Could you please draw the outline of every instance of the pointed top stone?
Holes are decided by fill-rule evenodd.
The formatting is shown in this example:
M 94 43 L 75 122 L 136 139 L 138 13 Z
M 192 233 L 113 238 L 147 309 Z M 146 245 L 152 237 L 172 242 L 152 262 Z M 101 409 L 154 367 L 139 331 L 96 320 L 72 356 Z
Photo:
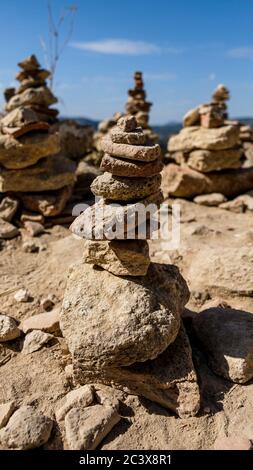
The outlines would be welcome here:
M 40 65 L 35 55 L 34 54 L 29 56 L 22 61 L 18 63 L 18 66 L 24 70 L 27 71 L 32 71 L 37 69 L 40 68 Z

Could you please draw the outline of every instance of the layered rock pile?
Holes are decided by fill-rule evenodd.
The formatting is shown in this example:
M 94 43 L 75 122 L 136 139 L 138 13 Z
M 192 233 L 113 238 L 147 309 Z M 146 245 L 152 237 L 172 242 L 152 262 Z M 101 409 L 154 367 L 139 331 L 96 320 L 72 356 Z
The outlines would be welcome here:
M 21 71 L 16 75 L 21 84 L 19 88 L 10 96 L 6 104 L 7 113 L 0 121 L 0 194 L 7 196 L 0 202 L 0 218 L 9 223 L 15 215 L 14 206 L 18 211 L 18 219 L 32 220 L 43 222 L 44 217 L 51 217 L 60 214 L 71 194 L 72 186 L 75 180 L 75 165 L 60 153 L 60 142 L 59 135 L 50 124 L 55 121 L 58 111 L 50 109 L 49 106 L 58 101 L 46 85 L 46 78 L 50 75 L 47 70 L 41 69 L 35 56 L 30 56 L 19 64 Z M 41 214 L 38 219 L 34 213 Z
M 150 262 L 147 240 L 154 229 L 150 218 L 163 200 L 160 190 L 160 173 L 162 166 L 159 145 L 146 145 L 144 133 L 133 116 L 119 119 L 117 125 L 103 141 L 102 148 L 105 153 L 101 165 L 105 173 L 94 180 L 91 186 L 93 193 L 101 199 L 77 218 L 71 226 L 72 233 L 86 240 L 84 260 L 71 269 L 62 309 L 60 325 L 73 358 L 74 381 L 80 384 L 96 382 L 112 385 L 134 394 L 142 395 L 175 411 L 181 416 L 191 416 L 197 413 L 199 406 L 199 392 L 188 339 L 182 325 L 180 315 L 189 296 L 187 285 L 176 267 L 156 264 Z M 145 233 L 139 228 L 148 225 L 147 233 L 139 237 L 138 233 Z
M 166 195 L 191 198 L 202 194 L 219 193 L 226 197 L 232 197 L 253 189 L 253 168 L 242 168 L 243 162 L 243 151 L 240 139 L 240 127 L 238 122 L 226 121 L 227 115 L 226 101 L 229 97 L 229 92 L 223 85 L 219 85 L 214 93 L 212 102 L 198 107 L 186 114 L 183 121 L 184 127 L 178 134 L 170 138 L 168 145 L 170 157 L 177 164 L 169 164 L 164 171 L 163 180 L 163 190 Z
M 146 137 L 146 143 L 157 143 L 159 139 L 159 136 L 153 132 L 149 125 L 149 114 L 152 104 L 151 102 L 146 101 L 146 92 L 144 88 L 144 84 L 142 76 L 142 72 L 137 71 L 134 75 L 134 88 L 128 90 L 128 99 L 125 108 L 127 114 L 135 116 L 137 121 L 138 125 L 141 126 Z
M 96 166 L 99 166 L 103 157 L 104 153 L 102 147 L 102 141 L 103 139 L 106 135 L 117 123 L 117 122 L 123 115 L 124 114 L 118 112 L 114 114 L 112 118 L 103 120 L 98 124 L 98 128 L 93 137 L 93 147 L 91 152 L 86 156 L 85 161 L 90 164 L 92 164 Z

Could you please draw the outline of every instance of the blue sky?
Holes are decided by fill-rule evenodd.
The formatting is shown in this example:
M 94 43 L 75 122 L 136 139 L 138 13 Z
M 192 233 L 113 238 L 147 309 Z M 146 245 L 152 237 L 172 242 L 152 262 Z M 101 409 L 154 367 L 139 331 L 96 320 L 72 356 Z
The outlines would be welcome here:
M 153 103 L 151 123 L 164 123 L 174 120 L 180 120 L 188 109 L 198 104 L 209 100 L 212 91 L 218 83 L 224 83 L 231 89 L 230 116 L 253 116 L 253 0 L 143 0 L 98 0 L 94 1 L 82 0 L 67 2 L 60 0 L 52 0 L 53 9 L 56 19 L 59 15 L 62 6 L 75 3 L 78 9 L 71 42 L 65 50 L 57 68 L 55 83 L 55 92 L 60 98 L 60 110 L 66 116 L 84 116 L 98 119 L 109 117 L 116 111 L 122 111 L 127 97 L 127 90 L 132 84 L 132 74 L 137 69 L 143 71 L 148 97 Z M 47 39 L 48 31 L 47 8 L 47 0 L 0 0 L 1 11 L 0 18 L 0 41 L 1 45 L 0 78 L 0 92 L 5 87 L 13 84 L 18 61 L 35 52 L 41 62 L 45 66 L 43 51 L 40 42 L 40 37 Z

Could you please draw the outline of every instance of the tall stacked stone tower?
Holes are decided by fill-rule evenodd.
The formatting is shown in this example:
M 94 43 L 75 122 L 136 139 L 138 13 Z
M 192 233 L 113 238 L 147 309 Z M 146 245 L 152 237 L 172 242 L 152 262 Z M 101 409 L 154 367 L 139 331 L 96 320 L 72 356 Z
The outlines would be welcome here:
M 95 179 L 91 186 L 92 191 L 100 200 L 88 208 L 73 222 L 71 229 L 74 234 L 86 240 L 84 260 L 72 268 L 65 295 L 61 316 L 61 327 L 73 357 L 74 381 L 80 384 L 92 382 L 108 384 L 151 399 L 175 411 L 181 416 L 192 416 L 199 410 L 199 392 L 191 357 L 190 345 L 181 323 L 180 316 L 189 294 L 186 284 L 176 267 L 155 264 L 150 261 L 147 240 L 154 229 L 150 216 L 163 200 L 160 190 L 162 164 L 159 145 L 146 145 L 144 131 L 138 126 L 135 116 L 120 118 L 117 124 L 103 140 L 102 147 L 105 153 L 101 165 L 105 173 Z M 139 230 L 145 225 L 147 232 Z
M 159 141 L 159 136 L 153 132 L 149 125 L 149 115 L 152 104 L 151 102 L 146 101 L 146 92 L 144 88 L 144 84 L 143 80 L 142 73 L 137 71 L 134 75 L 134 88 L 128 90 L 128 99 L 125 108 L 127 114 L 135 116 L 137 121 L 138 125 L 142 127 L 146 138 L 147 143 L 155 143 Z

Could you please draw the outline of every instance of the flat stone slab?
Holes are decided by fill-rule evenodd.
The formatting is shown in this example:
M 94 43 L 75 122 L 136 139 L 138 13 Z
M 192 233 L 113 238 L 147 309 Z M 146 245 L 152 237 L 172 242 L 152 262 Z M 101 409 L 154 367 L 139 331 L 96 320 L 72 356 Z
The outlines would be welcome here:
M 183 151 L 188 152 L 199 149 L 215 150 L 228 149 L 236 146 L 239 142 L 239 126 L 232 125 L 228 125 L 217 128 L 208 129 L 200 127 L 186 127 L 181 130 L 179 134 L 171 137 L 168 144 L 168 148 L 169 152 Z
M 187 165 L 193 169 L 202 172 L 207 173 L 213 171 L 217 171 L 225 169 L 236 169 L 241 167 L 242 165 L 241 159 L 242 155 L 242 149 L 229 149 L 227 150 L 212 151 L 210 150 L 196 150 L 191 152 L 187 161 Z
M 89 381 L 95 381 L 111 385 L 121 389 L 131 394 L 143 396 L 171 410 L 183 418 L 195 416 L 200 408 L 200 396 L 196 373 L 194 367 L 192 360 L 192 353 L 190 344 L 184 328 L 182 326 L 178 335 L 174 342 L 168 346 L 168 348 L 154 360 L 134 364 L 129 367 L 113 368 L 115 367 L 99 370 L 95 369 L 86 370 L 77 358 L 74 362 L 74 377 L 77 382 L 81 383 L 85 383 Z
M 148 271 L 147 276 L 137 278 L 115 276 L 107 271 L 99 269 L 84 263 L 74 265 L 69 276 L 61 313 L 60 326 L 74 360 L 80 361 L 85 369 L 125 366 L 157 357 L 162 352 L 175 340 L 180 326 L 180 315 L 189 295 L 187 285 L 175 266 L 151 264 Z
M 253 378 L 253 314 L 239 310 L 223 308 L 211 308 L 196 315 L 193 319 L 193 326 L 197 336 L 207 354 L 209 363 L 214 372 L 236 383 L 245 383 Z
M 113 143 L 125 144 L 134 145 L 144 145 L 145 143 L 146 138 L 144 132 L 143 134 L 142 128 L 137 128 L 133 131 L 129 132 L 125 132 L 118 128 L 118 126 L 115 126 L 110 132 L 110 137 Z
M 190 198 L 203 194 L 220 193 L 228 197 L 236 196 L 239 195 L 253 189 L 253 167 L 249 168 L 234 170 L 226 170 L 205 174 L 198 172 L 187 167 L 183 167 L 173 164 L 169 164 L 164 169 L 162 173 L 162 189 L 165 197 L 170 196 Z
M 58 190 L 55 190 L 51 192 L 33 193 L 16 193 L 16 195 L 22 202 L 24 208 L 30 211 L 39 213 L 46 217 L 50 217 L 55 216 L 61 214 L 72 194 L 73 186 L 66 186 Z
M 154 161 L 150 162 L 140 162 L 132 161 L 120 158 L 116 158 L 106 154 L 103 157 L 100 167 L 103 171 L 109 172 L 113 175 L 117 176 L 130 177 L 148 177 L 153 176 L 159 174 L 162 170 L 164 166 L 161 159 L 159 158 Z
M 0 192 L 34 192 L 55 190 L 67 186 L 72 185 L 75 181 L 75 164 L 70 160 L 59 154 L 43 159 L 34 166 L 18 170 L 10 170 L 0 169 Z
M 102 267 L 104 269 L 118 276 L 146 276 L 150 262 L 149 253 L 149 247 L 146 240 L 126 240 L 122 241 L 116 240 L 111 241 L 86 241 L 84 257 L 85 262 L 91 264 Z
M 155 215 L 160 206 L 163 201 L 163 196 L 160 191 L 152 195 L 137 202 L 129 203 L 126 205 L 122 205 L 110 203 L 102 198 L 96 203 L 88 208 L 76 218 L 70 227 L 70 231 L 79 237 L 90 240 L 105 240 L 114 238 L 112 235 L 118 227 L 122 230 L 122 234 L 121 238 L 124 238 L 124 234 L 126 234 L 128 230 L 132 230 L 137 226 L 139 226 L 146 222 L 146 220 Z
M 118 158 L 122 158 L 139 161 L 147 161 L 147 162 L 155 160 L 161 155 L 161 150 L 159 145 L 157 144 L 150 146 L 133 145 L 114 143 L 112 141 L 107 135 L 101 142 L 101 148 L 104 152 L 109 154 Z
M 94 194 L 98 196 L 102 197 L 106 199 L 120 201 L 129 201 L 137 199 L 141 199 L 155 193 L 159 190 L 161 182 L 161 175 L 156 175 L 152 177 L 146 178 L 129 178 L 113 176 L 109 172 L 105 172 L 103 175 L 99 176 L 95 179 L 91 185 L 91 189 Z
M 40 133 L 36 132 L 35 134 L 25 135 L 19 139 L 15 139 L 14 137 L 4 135 L 0 135 L 0 164 L 9 169 L 22 169 L 33 165 L 43 158 L 55 155 L 60 151 L 60 141 L 58 133 Z

